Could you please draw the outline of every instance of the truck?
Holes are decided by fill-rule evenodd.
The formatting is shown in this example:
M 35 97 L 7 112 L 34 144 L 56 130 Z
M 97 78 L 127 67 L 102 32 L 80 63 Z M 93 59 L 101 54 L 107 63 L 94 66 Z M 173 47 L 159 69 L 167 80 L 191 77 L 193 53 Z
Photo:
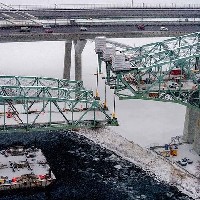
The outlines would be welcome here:
M 182 75 L 182 70 L 179 68 L 174 68 L 176 69 L 172 69 L 170 72 L 170 76 L 171 75 L 177 76 Z

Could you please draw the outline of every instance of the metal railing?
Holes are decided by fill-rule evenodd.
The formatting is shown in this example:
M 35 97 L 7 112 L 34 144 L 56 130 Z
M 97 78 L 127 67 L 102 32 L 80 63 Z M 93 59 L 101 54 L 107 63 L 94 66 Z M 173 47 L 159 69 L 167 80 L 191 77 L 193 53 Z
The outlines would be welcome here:
M 130 3 L 126 4 L 59 4 L 41 5 L 18 5 L 12 4 L 14 5 L 8 5 L 18 10 L 26 10 L 45 9 L 92 9 L 111 8 L 139 8 L 137 9 L 144 8 L 154 9 L 158 8 L 169 9 L 175 8 L 174 9 L 182 8 L 189 9 L 200 9 L 200 4 L 177 4 L 174 3 L 170 4 L 153 4 L 143 3 L 135 4 Z

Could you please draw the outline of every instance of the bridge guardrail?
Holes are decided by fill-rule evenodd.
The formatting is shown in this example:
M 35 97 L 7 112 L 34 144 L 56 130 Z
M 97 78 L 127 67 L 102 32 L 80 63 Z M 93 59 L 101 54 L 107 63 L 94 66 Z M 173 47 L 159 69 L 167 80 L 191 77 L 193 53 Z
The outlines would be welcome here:
M 42 33 L 29 33 L 21 34 L 23 33 L 14 34 L 0 35 L 0 42 L 7 42 L 34 41 L 63 41 L 67 39 L 93 39 L 98 36 L 115 37 L 124 37 L 122 36 L 131 37 L 171 37 L 176 36 L 185 35 L 192 32 L 182 31 L 134 31 L 126 32 L 122 31 L 124 32 L 98 32 L 70 33 L 54 33 L 50 34 Z
M 76 20 L 75 24 L 71 24 L 69 20 L 61 20 L 56 22 L 56 25 L 59 26 L 79 26 L 77 25 L 84 26 L 100 26 L 100 25 L 104 26 L 117 25 L 117 26 L 132 25 L 136 26 L 138 24 L 143 24 L 146 26 L 150 25 L 155 26 L 164 26 L 169 25 L 173 26 L 180 25 L 198 25 L 200 24 L 200 20 L 196 20 L 182 21 L 149 21 L 144 19 L 146 18 L 144 18 L 139 21 L 129 20 L 112 20 L 101 20 L 97 21 L 91 20 Z M 17 26 L 37 26 L 39 25 L 32 22 L 23 20 L 21 20 L 11 21 L 15 24 L 11 24 L 10 22 L 3 20 L 0 19 L 0 27 Z M 47 22 L 53 26 L 55 25 L 55 21 Z
M 168 4 L 153 4 L 141 3 L 137 4 L 133 3 L 129 3 L 125 4 L 60 4 L 40 5 L 17 5 L 10 5 L 14 8 L 18 10 L 30 10 L 49 9 L 93 9 L 116 8 L 133 8 L 140 9 L 144 8 L 155 9 L 161 8 L 168 9 L 182 9 L 180 8 L 189 9 L 198 9 L 200 8 L 200 4 L 181 4 L 176 3 Z
M 174 26 L 175 25 L 189 25 L 193 24 L 193 25 L 197 24 L 196 25 L 200 24 L 200 21 L 191 21 L 187 22 L 181 21 L 148 21 L 142 20 L 140 21 L 121 21 L 123 22 L 118 21 L 108 22 L 110 21 L 106 22 L 89 22 L 91 21 L 85 22 L 76 22 L 77 25 L 88 25 L 92 26 L 99 25 L 119 25 L 117 26 L 122 25 L 132 25 L 143 24 L 147 26 L 150 25 L 159 26 L 170 25 Z
M 173 26 L 180 25 L 178 26 L 193 25 L 200 25 L 200 20 L 188 21 L 150 21 L 143 19 L 140 20 L 142 21 L 136 21 L 132 20 L 132 21 L 129 20 L 125 21 L 127 20 L 119 21 L 121 20 L 115 21 L 100 21 L 102 20 L 96 21 L 76 21 L 75 24 L 70 24 L 70 21 L 68 20 L 59 22 L 59 20 L 56 24 L 56 25 L 63 26 L 102 26 L 100 25 L 105 26 L 113 25 L 124 26 L 126 25 L 135 26 L 138 24 L 143 24 L 146 26 Z M 32 22 L 22 20 L 14 21 L 12 22 L 15 24 L 11 24 L 10 22 L 2 20 L 0 20 L 0 27 L 19 26 L 39 26 L 39 25 Z M 47 24 L 51 24 L 53 27 L 55 24 L 55 22 L 50 22 Z

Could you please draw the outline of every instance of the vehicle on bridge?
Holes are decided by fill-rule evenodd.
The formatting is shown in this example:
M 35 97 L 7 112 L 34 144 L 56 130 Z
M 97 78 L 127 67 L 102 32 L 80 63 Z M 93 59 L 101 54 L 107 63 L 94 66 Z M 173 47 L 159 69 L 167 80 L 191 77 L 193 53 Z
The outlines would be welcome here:
M 45 33 L 53 33 L 53 29 L 45 29 Z
M 167 31 L 170 30 L 166 27 L 160 27 L 160 31 Z
M 85 27 L 80 27 L 80 31 L 87 31 L 87 28 Z
M 46 29 L 51 29 L 51 26 L 49 25 L 43 25 L 43 28 Z
M 50 25 L 46 24 L 47 25 L 43 25 L 43 27 L 45 31 L 45 33 L 53 33 L 53 30 Z
M 143 24 L 136 24 L 137 29 L 140 30 L 145 30 L 145 25 Z
M 26 27 L 21 27 L 20 30 L 20 32 L 30 32 L 31 31 L 30 27 L 28 27 L 24 26 Z

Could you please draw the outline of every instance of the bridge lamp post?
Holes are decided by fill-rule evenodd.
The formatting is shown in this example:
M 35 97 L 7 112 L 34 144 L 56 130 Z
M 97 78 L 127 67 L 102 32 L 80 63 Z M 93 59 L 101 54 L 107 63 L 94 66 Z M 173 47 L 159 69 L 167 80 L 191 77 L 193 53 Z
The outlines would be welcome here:
M 133 8 L 133 0 L 132 1 L 132 4 L 131 4 Z

